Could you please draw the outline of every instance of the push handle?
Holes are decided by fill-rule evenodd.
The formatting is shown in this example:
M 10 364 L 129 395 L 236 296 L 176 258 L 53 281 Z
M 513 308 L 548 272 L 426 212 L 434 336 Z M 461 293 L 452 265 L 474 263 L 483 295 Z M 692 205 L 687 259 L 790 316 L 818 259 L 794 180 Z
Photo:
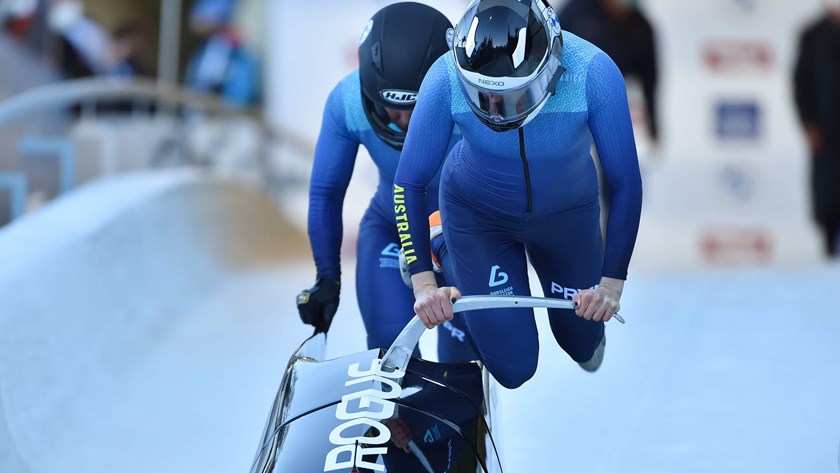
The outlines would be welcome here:
M 551 298 L 527 296 L 464 296 L 453 303 L 453 312 L 457 313 L 474 310 L 485 309 L 511 308 L 575 309 L 578 305 L 571 301 Z M 413 352 L 426 329 L 419 317 L 415 315 L 402 331 L 383 357 L 383 366 L 392 369 L 405 370 Z M 625 321 L 620 315 L 616 314 L 612 317 L 624 325 Z

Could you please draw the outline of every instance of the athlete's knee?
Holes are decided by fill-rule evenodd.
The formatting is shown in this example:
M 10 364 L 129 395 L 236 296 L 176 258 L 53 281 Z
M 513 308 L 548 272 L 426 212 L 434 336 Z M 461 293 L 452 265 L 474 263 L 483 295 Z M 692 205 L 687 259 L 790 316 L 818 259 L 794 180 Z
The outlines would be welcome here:
M 532 378 L 536 372 L 537 366 L 537 360 L 535 355 L 533 358 L 529 357 L 524 357 L 517 359 L 507 360 L 502 363 L 487 363 L 487 368 L 496 380 L 504 387 L 510 389 L 516 389 Z
M 584 363 L 592 359 L 593 356 L 598 345 L 593 345 L 590 349 L 588 346 L 584 347 L 571 347 L 564 349 L 567 353 L 572 359 L 574 361 L 578 363 Z
M 581 334 L 573 339 L 572 343 L 560 343 L 565 352 L 576 362 L 583 363 L 591 360 L 604 335 L 604 328 L 602 322 L 600 326 L 596 326 L 589 334 Z

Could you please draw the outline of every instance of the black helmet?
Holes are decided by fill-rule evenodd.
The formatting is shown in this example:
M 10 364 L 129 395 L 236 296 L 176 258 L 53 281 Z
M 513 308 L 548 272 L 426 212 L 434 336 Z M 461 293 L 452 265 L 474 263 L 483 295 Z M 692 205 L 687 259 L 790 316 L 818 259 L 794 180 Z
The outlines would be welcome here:
M 423 78 L 433 63 L 450 48 L 453 31 L 452 24 L 443 14 L 429 6 L 413 2 L 401 2 L 384 7 L 375 14 L 367 24 L 361 38 L 359 49 L 359 71 L 364 109 L 367 117 L 377 135 L 386 143 L 397 150 L 401 150 L 407 133 L 393 126 L 384 108 L 408 110 L 413 108 Z
M 555 91 L 557 82 L 564 71 L 561 62 L 563 40 L 560 25 L 554 10 L 543 0 L 473 0 L 455 30 L 454 58 L 460 82 L 469 106 L 482 122 L 497 132 L 521 127 L 533 118 Z

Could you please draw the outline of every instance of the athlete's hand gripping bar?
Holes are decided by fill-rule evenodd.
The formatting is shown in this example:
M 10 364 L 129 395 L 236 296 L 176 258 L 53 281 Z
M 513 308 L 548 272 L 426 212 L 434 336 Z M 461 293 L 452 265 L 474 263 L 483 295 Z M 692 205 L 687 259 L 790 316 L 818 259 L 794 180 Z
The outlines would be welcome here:
M 456 313 L 467 311 L 482 309 L 509 308 L 535 308 L 558 309 L 577 309 L 577 303 L 565 300 L 539 297 L 519 296 L 465 296 L 458 300 L 453 305 L 453 312 Z M 626 321 L 618 314 L 614 314 L 613 317 L 623 325 Z
M 453 303 L 453 313 L 483 309 L 514 308 L 576 309 L 578 304 L 567 300 L 539 297 L 525 296 L 464 296 Z M 426 328 L 419 317 L 415 315 L 402 331 L 383 357 L 383 366 L 394 369 L 405 370 L 413 352 Z M 613 318 L 624 324 L 625 320 L 618 314 L 614 314 Z

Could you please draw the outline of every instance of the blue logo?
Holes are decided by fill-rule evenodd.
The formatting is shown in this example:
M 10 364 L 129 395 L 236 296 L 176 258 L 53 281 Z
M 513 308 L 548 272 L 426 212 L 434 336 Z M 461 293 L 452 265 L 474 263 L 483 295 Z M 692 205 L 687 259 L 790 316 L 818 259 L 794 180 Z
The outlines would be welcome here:
M 760 137 L 761 131 L 761 122 L 762 114 L 759 105 L 753 101 L 741 101 L 737 102 L 722 102 L 717 105 L 716 114 L 716 134 L 719 139 L 725 141 L 755 141 Z
M 730 195 L 739 203 L 744 203 L 748 202 L 752 199 L 755 192 L 755 180 L 752 175 L 748 170 L 737 167 L 733 165 L 728 165 L 719 170 L 719 175 L 721 182 Z
M 491 273 L 489 281 L 489 287 L 496 287 L 505 284 L 509 279 L 508 274 L 500 270 L 500 265 L 494 265 L 491 269 Z
M 548 7 L 545 12 L 546 15 L 551 24 L 551 29 L 554 34 L 559 34 L 561 29 L 559 21 L 557 16 L 552 7 Z
M 383 256 L 399 258 L 400 254 L 399 252 L 400 248 L 399 244 L 394 243 L 390 243 L 382 250 L 381 255 Z
M 438 424 L 434 424 L 431 428 L 427 429 L 423 437 L 424 443 L 429 444 L 433 443 L 436 441 L 440 440 L 442 436 L 439 428 Z

